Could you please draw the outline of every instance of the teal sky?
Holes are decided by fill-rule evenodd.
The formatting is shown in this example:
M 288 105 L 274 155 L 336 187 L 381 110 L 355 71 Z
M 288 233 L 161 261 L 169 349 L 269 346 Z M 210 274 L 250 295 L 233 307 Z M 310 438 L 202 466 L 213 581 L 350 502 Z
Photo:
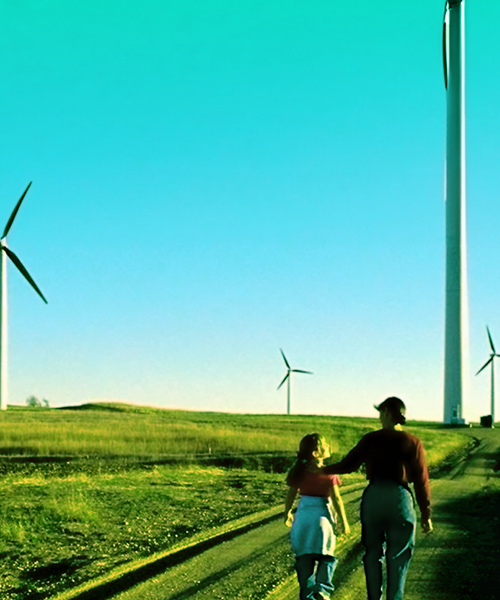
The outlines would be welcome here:
M 297 379 L 291 396 L 294 412 L 371 415 L 373 402 L 398 394 L 408 403 L 410 417 L 442 419 L 444 312 L 444 202 L 445 96 L 441 57 L 442 2 L 425 0 L 413 6 L 400 2 L 160 0 L 0 1 L 0 137 L 3 149 L 0 183 L 0 221 L 6 220 L 29 180 L 34 182 L 9 235 L 9 246 L 17 253 L 50 301 L 46 307 L 14 270 L 10 268 L 10 403 L 22 404 L 29 394 L 48 398 L 54 407 L 105 398 L 168 407 L 247 412 L 282 412 L 286 406 L 284 389 L 275 391 L 285 372 L 279 350 L 282 346 L 293 366 L 315 372 Z M 485 324 L 500 347 L 498 252 L 499 227 L 500 51 L 497 32 L 500 6 L 466 0 L 467 60 L 468 227 L 471 339 L 471 397 L 465 413 L 471 420 L 489 412 L 489 374 L 473 375 L 489 356 Z

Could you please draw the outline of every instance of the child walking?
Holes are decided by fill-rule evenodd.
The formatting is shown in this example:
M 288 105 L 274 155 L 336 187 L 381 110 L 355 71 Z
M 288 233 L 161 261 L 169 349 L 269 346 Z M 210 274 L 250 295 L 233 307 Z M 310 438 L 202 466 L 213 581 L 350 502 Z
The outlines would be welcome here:
M 298 456 L 287 477 L 289 488 L 285 505 L 285 523 L 291 527 L 291 545 L 296 558 L 296 568 L 300 589 L 300 600 L 329 600 L 334 587 L 332 582 L 337 560 L 334 555 L 335 543 L 335 529 L 336 519 L 332 512 L 332 505 L 341 522 L 344 533 L 349 535 L 350 531 L 339 489 L 340 479 L 335 475 L 327 475 L 322 472 L 323 461 L 330 456 L 329 446 L 323 436 L 316 432 L 305 436 L 300 442 Z M 298 491 L 300 498 L 295 516 L 292 516 L 292 508 Z

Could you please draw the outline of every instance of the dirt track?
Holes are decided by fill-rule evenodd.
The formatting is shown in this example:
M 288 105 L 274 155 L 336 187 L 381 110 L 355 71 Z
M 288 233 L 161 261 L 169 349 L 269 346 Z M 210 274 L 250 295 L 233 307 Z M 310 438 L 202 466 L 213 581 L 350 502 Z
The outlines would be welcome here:
M 230 598 L 249 599 L 265 598 L 278 582 L 288 577 L 293 568 L 293 560 L 289 540 L 289 529 L 285 527 L 281 515 L 272 521 L 253 530 L 226 541 L 187 559 L 127 591 L 113 595 L 96 595 L 101 600 L 167 600 L 221 600 Z M 344 502 L 352 514 L 356 514 L 360 495 L 364 484 L 353 484 L 344 494 Z M 352 546 L 353 540 L 348 541 Z
M 418 533 L 417 547 L 408 577 L 405 600 L 498 600 L 500 595 L 495 585 L 500 562 L 499 536 L 500 532 L 500 472 L 496 471 L 500 460 L 500 430 L 472 429 L 468 433 L 480 439 L 480 444 L 467 460 L 456 466 L 447 476 L 432 482 L 435 532 L 428 536 Z M 112 596 L 114 600 L 219 600 L 234 599 L 298 600 L 298 590 L 295 578 L 289 576 L 293 562 L 290 551 L 287 531 L 279 519 L 206 551 L 125 592 Z M 366 600 L 363 571 L 360 562 L 362 551 L 359 541 L 359 524 L 355 524 L 350 541 L 339 546 L 340 565 L 337 574 L 337 589 L 333 597 L 344 600 Z M 357 514 L 360 490 L 351 492 L 348 502 L 348 510 L 353 516 Z M 271 589 L 280 578 L 284 582 L 275 589 Z

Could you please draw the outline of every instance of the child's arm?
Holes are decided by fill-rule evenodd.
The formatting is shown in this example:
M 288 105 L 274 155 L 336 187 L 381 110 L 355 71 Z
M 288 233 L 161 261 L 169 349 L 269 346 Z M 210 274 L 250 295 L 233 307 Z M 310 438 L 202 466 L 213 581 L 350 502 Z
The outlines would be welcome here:
M 331 499 L 335 510 L 337 514 L 340 518 L 342 522 L 342 526 L 345 534 L 349 535 L 350 531 L 350 527 L 348 523 L 343 502 L 340 494 L 339 487 L 336 483 L 333 487 L 331 494 Z
M 284 521 L 287 526 L 291 527 L 293 520 L 293 516 L 291 511 L 293 506 L 293 504 L 297 494 L 297 488 L 289 487 L 287 495 L 285 502 Z

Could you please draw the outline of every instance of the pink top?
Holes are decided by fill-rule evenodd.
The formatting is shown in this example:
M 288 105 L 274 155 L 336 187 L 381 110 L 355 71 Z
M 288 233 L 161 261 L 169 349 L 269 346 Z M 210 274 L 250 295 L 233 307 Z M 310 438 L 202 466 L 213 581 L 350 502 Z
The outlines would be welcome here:
M 331 495 L 334 485 L 340 485 L 340 478 L 336 475 L 329 475 L 320 471 L 316 472 L 305 471 L 301 481 L 297 486 L 302 496 L 313 496 L 328 497 Z

